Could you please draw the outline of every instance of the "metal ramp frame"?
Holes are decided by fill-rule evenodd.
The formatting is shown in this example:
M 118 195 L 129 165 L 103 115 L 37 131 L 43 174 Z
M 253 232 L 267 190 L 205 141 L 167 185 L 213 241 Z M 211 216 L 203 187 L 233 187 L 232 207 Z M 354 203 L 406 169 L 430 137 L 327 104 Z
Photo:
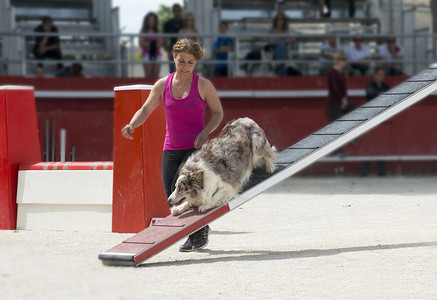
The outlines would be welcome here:
M 251 180 L 237 198 L 224 205 L 212 209 L 201 214 L 195 210 L 188 211 L 178 216 L 169 216 L 159 221 L 107 251 L 99 255 L 99 259 L 106 265 L 125 265 L 136 266 L 190 234 L 248 201 L 270 187 L 291 176 L 338 148 L 423 99 L 437 89 L 437 64 L 433 64 L 427 69 L 346 115 L 279 153 L 275 161 L 278 168 L 273 174 L 267 174 L 260 170 L 255 170 Z

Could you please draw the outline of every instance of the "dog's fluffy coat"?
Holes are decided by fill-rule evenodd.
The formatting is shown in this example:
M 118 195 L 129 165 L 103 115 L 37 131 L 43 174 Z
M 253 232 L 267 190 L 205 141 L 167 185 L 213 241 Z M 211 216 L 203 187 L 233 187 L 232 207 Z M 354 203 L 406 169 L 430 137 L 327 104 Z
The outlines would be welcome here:
M 249 179 L 253 169 L 265 164 L 267 173 L 271 173 L 276 169 L 273 160 L 276 155 L 276 149 L 270 146 L 263 130 L 251 118 L 241 118 L 229 122 L 223 129 L 218 137 L 207 142 L 202 148 L 191 155 L 180 171 L 175 190 L 168 198 L 168 202 L 174 206 L 170 209 L 173 215 L 179 215 L 192 207 L 196 207 L 202 212 L 225 203 L 236 197 L 241 188 Z

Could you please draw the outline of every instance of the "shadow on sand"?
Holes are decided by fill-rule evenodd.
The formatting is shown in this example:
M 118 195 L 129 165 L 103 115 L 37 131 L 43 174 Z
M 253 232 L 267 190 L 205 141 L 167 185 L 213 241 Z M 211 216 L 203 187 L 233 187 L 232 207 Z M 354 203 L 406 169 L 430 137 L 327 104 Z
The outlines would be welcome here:
M 300 258 L 309 258 L 327 256 L 337 255 L 342 253 L 346 253 L 366 251 L 389 250 L 406 248 L 427 247 L 433 247 L 437 246 L 437 241 L 432 242 L 406 243 L 399 244 L 379 245 L 355 247 L 351 247 L 319 250 L 320 249 L 310 249 L 298 251 L 278 251 L 256 250 L 215 250 L 205 249 L 197 251 L 203 253 L 207 253 L 212 257 L 206 258 L 180 260 L 164 262 L 149 263 L 145 262 L 137 267 L 148 267 L 146 268 L 156 267 L 180 265 L 204 264 L 220 262 L 245 261 L 282 260 Z

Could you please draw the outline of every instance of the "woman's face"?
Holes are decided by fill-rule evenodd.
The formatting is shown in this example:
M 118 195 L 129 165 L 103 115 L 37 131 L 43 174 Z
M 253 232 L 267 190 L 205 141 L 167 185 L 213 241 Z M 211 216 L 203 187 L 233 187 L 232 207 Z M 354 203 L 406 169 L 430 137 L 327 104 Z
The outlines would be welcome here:
M 186 15 L 185 21 L 186 27 L 190 28 L 194 27 L 194 16 L 190 15 L 188 15 L 187 17 Z
M 176 71 L 183 75 L 187 75 L 192 73 L 197 62 L 193 55 L 189 53 L 185 52 L 179 52 L 181 53 L 174 54 L 174 58 L 176 69 Z
M 280 14 L 276 16 L 275 21 L 274 27 L 277 29 L 283 29 L 283 28 L 285 24 L 286 18 L 284 14 Z
M 147 20 L 147 25 L 150 27 L 154 27 L 156 23 L 156 20 L 154 16 L 152 15 L 150 15 Z

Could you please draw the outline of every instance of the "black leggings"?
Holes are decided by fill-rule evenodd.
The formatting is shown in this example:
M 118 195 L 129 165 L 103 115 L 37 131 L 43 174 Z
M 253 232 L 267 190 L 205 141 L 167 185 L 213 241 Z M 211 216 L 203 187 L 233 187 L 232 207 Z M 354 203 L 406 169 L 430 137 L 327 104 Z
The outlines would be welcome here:
M 180 168 L 181 168 L 188 158 L 196 149 L 192 149 L 174 150 L 165 150 L 163 151 L 161 171 L 162 171 L 162 180 L 167 199 L 174 190 L 176 181 L 179 175 Z

